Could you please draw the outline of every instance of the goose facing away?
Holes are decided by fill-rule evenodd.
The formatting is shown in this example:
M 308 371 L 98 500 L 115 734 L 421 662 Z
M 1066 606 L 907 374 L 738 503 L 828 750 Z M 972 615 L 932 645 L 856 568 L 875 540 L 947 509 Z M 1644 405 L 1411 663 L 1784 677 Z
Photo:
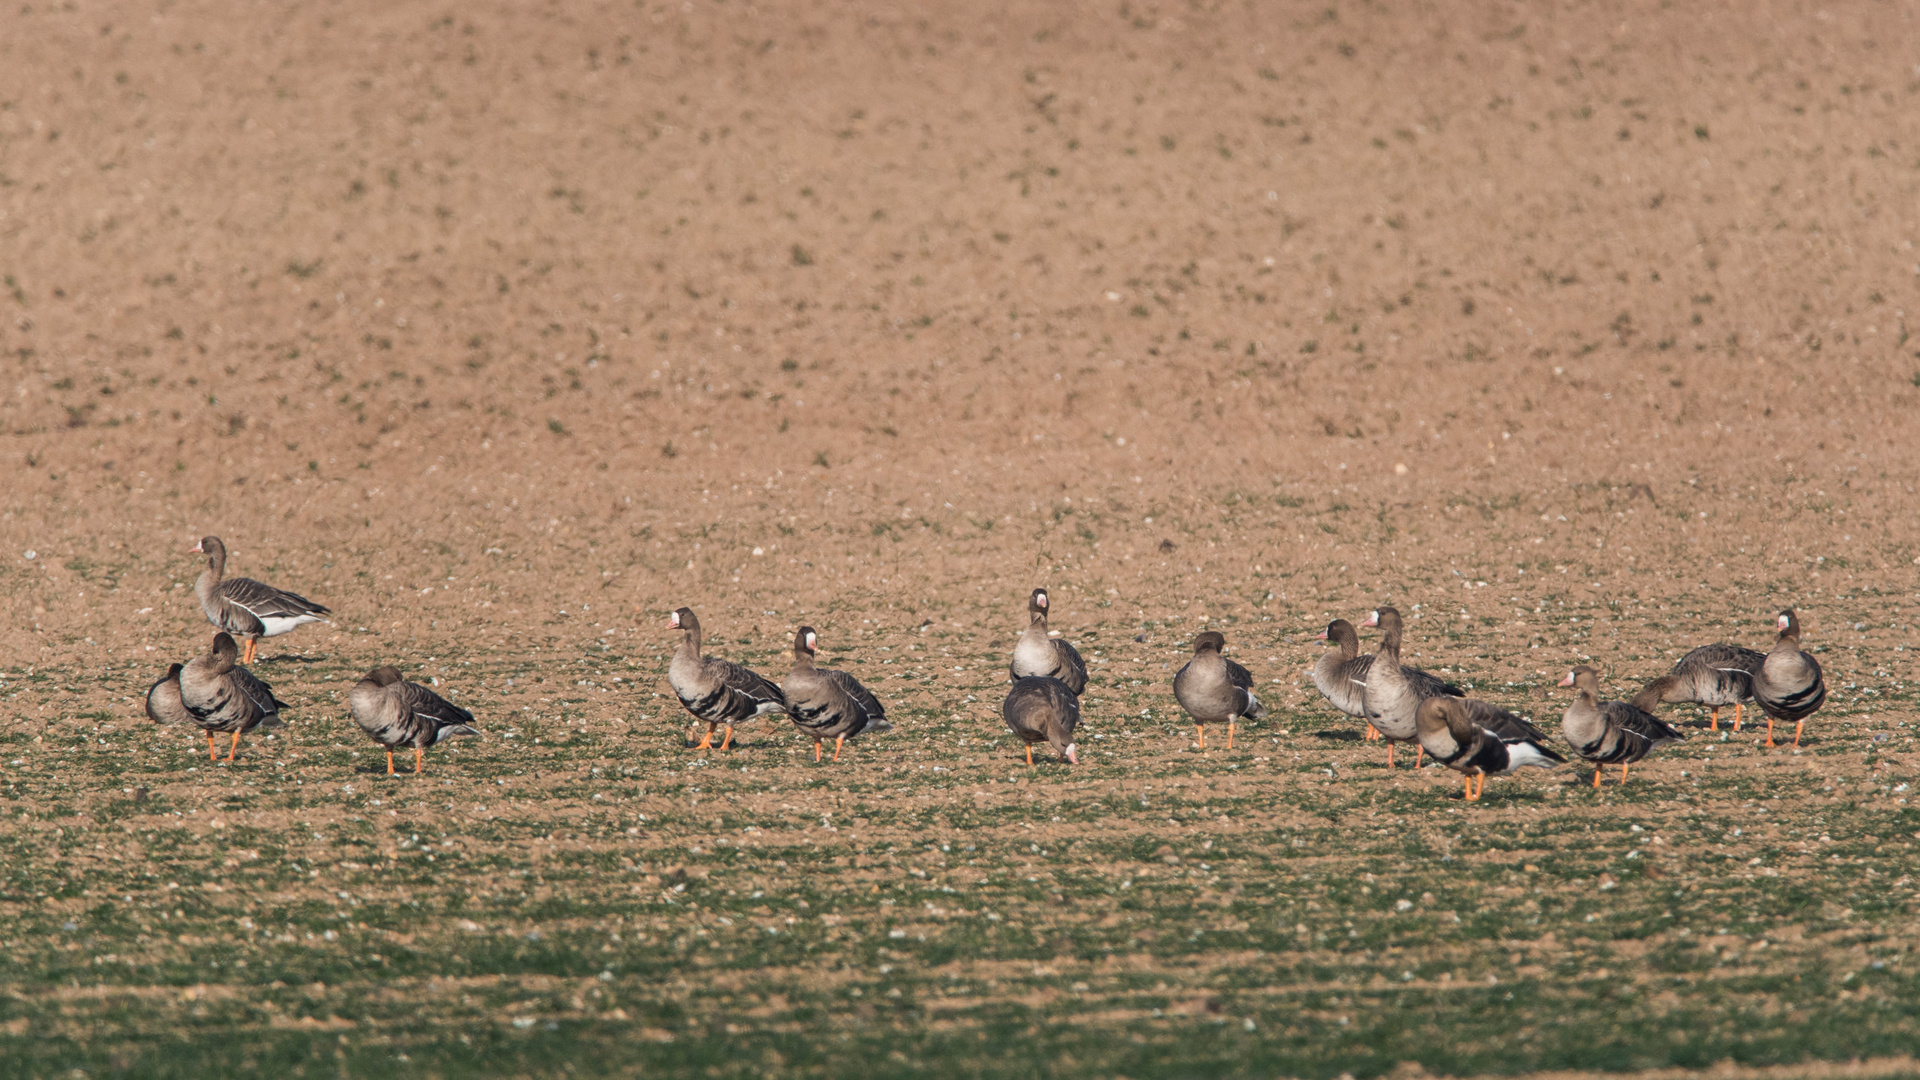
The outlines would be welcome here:
M 797 631 L 793 647 L 794 659 L 793 668 L 780 688 L 787 705 L 787 716 L 804 732 L 816 741 L 816 763 L 821 760 L 823 741 L 832 739 L 836 742 L 835 763 L 846 740 L 868 732 L 878 733 L 892 730 L 881 703 L 852 676 L 840 670 L 816 668 L 813 660 L 817 649 L 817 635 L 813 627 L 803 626 Z
M 1778 639 L 1766 656 L 1753 680 L 1753 699 L 1768 716 L 1767 747 L 1774 747 L 1773 728 L 1775 719 L 1795 722 L 1794 747 L 1798 746 L 1805 720 L 1823 705 L 1827 693 L 1820 664 L 1800 647 L 1801 632 L 1795 611 L 1786 608 L 1777 615 Z
M 258 727 L 275 728 L 283 726 L 277 714 L 288 706 L 276 699 L 271 688 L 237 663 L 239 648 L 232 636 L 223 631 L 214 636 L 209 654 L 196 657 L 183 666 L 179 678 L 180 700 L 193 721 L 207 733 L 210 760 L 217 760 L 214 733 L 231 733 L 232 739 L 227 760 L 233 761 L 241 735 Z
M 1416 768 L 1420 764 L 1425 748 L 1418 740 L 1415 714 L 1420 702 L 1436 696 L 1464 696 L 1460 689 L 1422 670 L 1404 665 L 1400 661 L 1404 625 L 1397 608 L 1383 607 L 1372 611 L 1362 625 L 1382 629 L 1381 643 L 1369 668 L 1362 691 L 1362 703 L 1366 718 L 1388 743 L 1388 767 L 1393 768 L 1395 742 L 1413 742 L 1416 746 Z
M 163 677 L 151 685 L 145 699 L 145 713 L 152 722 L 161 726 L 193 722 L 193 716 L 186 708 L 181 696 L 180 680 L 183 664 L 172 663 Z
M 1683 656 L 1668 675 L 1659 680 L 1663 688 L 1658 703 L 1696 703 L 1710 709 L 1710 730 L 1717 731 L 1719 710 L 1730 705 L 1734 708 L 1733 731 L 1740 731 L 1742 726 L 1742 703 L 1752 698 L 1754 678 L 1767 654 L 1725 643 L 1716 643 L 1695 648 Z
M 1422 701 L 1416 710 L 1417 737 L 1422 746 L 1438 763 L 1463 774 L 1466 801 L 1479 801 L 1487 775 L 1505 775 L 1527 766 L 1546 768 L 1565 762 L 1565 758 L 1546 746 L 1544 734 L 1527 719 L 1479 700 L 1439 695 Z
M 1228 748 L 1232 749 L 1237 719 L 1253 720 L 1265 716 L 1264 706 L 1252 692 L 1253 680 L 1248 669 L 1222 656 L 1226 638 L 1217 631 L 1206 631 L 1195 637 L 1193 658 L 1176 673 L 1173 683 L 1174 697 L 1195 722 L 1200 749 L 1205 750 L 1205 724 L 1223 722 L 1228 724 Z
M 1084 692 L 1088 681 L 1088 672 L 1085 662 L 1073 645 L 1063 639 L 1050 636 L 1047 623 L 1050 601 L 1046 588 L 1035 588 L 1029 596 L 1029 625 L 1017 639 L 1009 669 L 1011 682 L 1031 676 L 1051 677 L 1061 682 L 1076 696 Z
M 1078 765 L 1074 733 L 1080 718 L 1079 700 L 1068 685 L 1057 679 L 1041 676 L 1026 676 L 1014 683 L 1003 704 L 1003 716 L 1009 728 L 1025 743 L 1027 763 L 1031 767 L 1034 744 L 1049 743 L 1062 759 L 1073 765 Z
M 1307 671 L 1319 691 L 1335 708 L 1348 715 L 1364 719 L 1366 715 L 1363 700 L 1367 674 L 1374 660 L 1374 653 L 1358 653 L 1358 637 L 1353 625 L 1343 619 L 1335 619 L 1317 636 L 1317 640 L 1326 641 L 1338 647 L 1324 652 Z M 1369 721 L 1364 737 L 1369 740 L 1381 738 L 1378 731 Z
M 416 775 L 423 769 L 423 749 L 455 736 L 479 737 L 480 732 L 472 726 L 473 714 L 445 700 L 429 688 L 404 680 L 397 667 L 383 666 L 371 670 L 351 689 L 349 702 L 351 716 L 375 742 L 387 749 L 387 774 L 395 774 L 393 751 L 396 746 L 413 746 L 416 754 Z
M 1621 784 L 1626 781 L 1630 764 L 1640 760 L 1658 746 L 1685 740 L 1686 736 L 1635 704 L 1618 701 L 1600 702 L 1598 672 L 1583 664 L 1571 670 L 1559 685 L 1576 689 L 1576 695 L 1563 716 L 1562 732 L 1576 755 L 1595 765 L 1593 787 L 1600 787 L 1604 764 L 1622 765 Z M 1650 696 L 1643 690 L 1635 702 L 1646 702 Z
M 707 723 L 707 731 L 694 750 L 709 749 L 716 727 L 725 728 L 721 751 L 729 750 L 736 726 L 772 712 L 786 712 L 786 702 L 778 685 L 744 666 L 716 657 L 702 655 L 703 636 L 700 622 L 692 610 L 683 606 L 670 615 L 668 627 L 685 633 L 668 666 L 668 682 L 689 714 Z
M 205 554 L 208 564 L 195 583 L 195 591 L 208 620 L 220 630 L 246 640 L 246 651 L 240 662 L 253 663 L 260 638 L 281 635 L 307 623 L 324 621 L 331 610 L 298 595 L 246 577 L 223 578 L 227 553 L 221 538 L 207 535 L 189 552 Z

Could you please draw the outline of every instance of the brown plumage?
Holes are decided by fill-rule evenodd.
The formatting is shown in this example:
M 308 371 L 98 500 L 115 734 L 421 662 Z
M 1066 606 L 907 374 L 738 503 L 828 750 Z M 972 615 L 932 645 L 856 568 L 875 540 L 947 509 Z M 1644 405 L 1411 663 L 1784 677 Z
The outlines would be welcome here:
M 1425 751 L 1418 743 L 1415 714 L 1420 702 L 1435 696 L 1460 696 L 1459 689 L 1422 670 L 1401 664 L 1400 659 L 1404 624 L 1397 608 L 1383 607 L 1370 613 L 1363 626 L 1381 628 L 1381 642 L 1365 678 L 1362 701 L 1366 718 L 1388 742 L 1388 768 L 1394 767 L 1394 743 L 1411 742 L 1416 743 L 1416 768 Z
M 684 631 L 683 639 L 669 663 L 668 682 L 687 711 L 707 724 L 707 732 L 693 749 L 709 749 L 717 726 L 725 729 L 721 750 L 729 750 L 736 726 L 772 712 L 786 712 L 785 700 L 779 686 L 752 670 L 718 657 L 705 656 L 702 652 L 703 634 L 699 620 L 690 608 L 683 607 L 670 614 L 668 628 Z
M 1563 716 L 1563 734 L 1576 755 L 1595 765 L 1593 787 L 1600 787 L 1603 765 L 1619 763 L 1622 767 L 1621 783 L 1625 782 L 1630 764 L 1640 760 L 1657 747 L 1686 739 L 1685 735 L 1635 704 L 1618 701 L 1600 701 L 1598 674 L 1593 668 L 1583 665 L 1571 670 L 1559 685 L 1576 689 L 1576 695 Z M 1635 701 L 1646 700 L 1648 692 L 1644 689 Z
M 1527 719 L 1483 701 L 1442 695 L 1424 699 L 1416 709 L 1416 734 L 1425 752 L 1442 765 L 1463 775 L 1466 801 L 1479 801 L 1487 775 L 1505 775 L 1527 766 L 1549 768 L 1566 760 L 1547 746 L 1544 734 Z
M 183 664 L 173 663 L 163 677 L 151 685 L 145 699 L 145 713 L 152 722 L 162 726 L 195 722 L 193 716 L 186 708 L 181 696 L 180 677 L 183 668 Z
M 1076 696 L 1084 692 L 1088 682 L 1088 672 L 1085 662 L 1074 646 L 1065 640 L 1050 636 L 1047 622 L 1050 603 L 1049 595 L 1044 588 L 1035 588 L 1029 596 L 1029 625 L 1017 639 L 1009 669 L 1011 682 L 1030 676 L 1050 677 L 1059 680 Z
M 1767 746 L 1774 746 L 1773 731 L 1775 719 L 1795 722 L 1794 747 L 1798 746 L 1805 720 L 1824 704 L 1826 693 L 1821 667 L 1812 655 L 1800 649 L 1801 632 L 1796 612 L 1786 608 L 1777 615 L 1778 638 L 1754 678 L 1753 693 L 1755 701 L 1768 716 Z
M 227 579 L 223 577 L 227 553 L 221 538 L 207 535 L 190 552 L 206 554 L 208 567 L 196 581 L 195 592 L 209 621 L 219 629 L 247 642 L 241 663 L 253 663 L 260 639 L 286 633 L 306 623 L 321 621 L 331 611 L 298 595 L 245 577 Z
M 1221 655 L 1226 643 L 1223 635 L 1215 631 L 1206 631 L 1194 638 L 1194 657 L 1176 673 L 1173 683 L 1175 698 L 1194 721 L 1200 748 L 1205 750 L 1205 724 L 1224 722 L 1228 725 L 1228 749 L 1232 748 L 1238 718 L 1259 719 L 1265 715 L 1264 706 L 1252 692 L 1253 678 L 1247 669 Z
M 866 688 L 844 671 L 816 668 L 813 660 L 817 647 L 817 635 L 812 627 L 803 626 L 797 631 L 793 647 L 794 667 L 779 688 L 785 698 L 789 719 L 816 742 L 816 762 L 821 760 L 823 742 L 830 738 L 836 742 L 835 763 L 846 740 L 868 732 L 878 733 L 892 730 L 882 705 Z
M 1738 732 L 1742 725 L 1742 703 L 1752 698 L 1754 677 L 1767 654 L 1724 643 L 1716 643 L 1695 648 L 1683 656 L 1670 673 L 1648 684 L 1649 689 L 1658 684 L 1661 689 L 1654 703 L 1696 703 L 1710 708 L 1710 730 L 1718 731 L 1718 715 L 1721 708 L 1731 705 L 1734 710 L 1733 729 Z M 1651 707 L 1640 703 L 1648 691 L 1635 696 L 1635 704 L 1651 713 Z
M 241 735 L 258 727 L 275 728 L 282 726 L 277 713 L 288 706 L 276 699 L 270 687 L 237 664 L 239 649 L 232 636 L 222 631 L 214 636 L 209 653 L 189 661 L 181 670 L 179 684 L 182 703 L 194 722 L 207 732 L 210 760 L 217 758 L 214 741 L 214 733 L 230 733 L 232 738 L 227 761 L 233 761 Z
M 412 746 L 416 753 L 416 774 L 422 770 L 424 749 L 450 737 L 461 736 L 479 737 L 480 732 L 472 726 L 474 714 L 449 702 L 429 688 L 404 680 L 399 670 L 391 665 L 374 668 L 350 691 L 350 714 L 375 742 L 387 749 L 388 775 L 394 774 L 393 749 L 399 746 Z
M 1008 726 L 1026 745 L 1027 764 L 1032 765 L 1032 749 L 1035 744 L 1050 744 L 1062 759 L 1073 765 L 1078 765 L 1074 733 L 1080 717 L 1079 700 L 1068 685 L 1057 679 L 1041 676 L 1027 676 L 1014 683 L 1003 704 L 1003 717 Z

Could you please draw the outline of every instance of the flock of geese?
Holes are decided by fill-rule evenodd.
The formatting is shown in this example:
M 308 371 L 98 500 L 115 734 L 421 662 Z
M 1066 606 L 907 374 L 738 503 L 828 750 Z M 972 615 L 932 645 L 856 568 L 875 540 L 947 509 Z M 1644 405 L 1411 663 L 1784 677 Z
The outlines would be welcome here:
M 1377 651 L 1362 654 L 1355 625 L 1336 618 L 1318 637 L 1334 645 L 1307 672 L 1332 706 L 1367 723 L 1364 738 L 1385 740 L 1390 769 L 1397 743 L 1415 744 L 1417 768 L 1426 755 L 1463 776 L 1464 799 L 1478 801 L 1487 777 L 1566 762 L 1533 722 L 1400 661 L 1405 626 L 1397 609 L 1381 606 L 1359 625 L 1382 632 Z M 1575 692 L 1562 720 L 1562 733 L 1573 754 L 1594 766 L 1593 785 L 1599 787 L 1605 766 L 1619 764 L 1623 784 L 1631 764 L 1685 735 L 1653 714 L 1664 703 L 1694 703 L 1710 708 L 1710 729 L 1718 731 L 1720 710 L 1731 705 L 1738 731 L 1745 702 L 1754 702 L 1768 717 L 1767 746 L 1773 747 L 1774 722 L 1794 722 L 1797 747 L 1807 718 L 1825 703 L 1825 685 L 1819 663 L 1801 648 L 1798 618 L 1790 608 L 1777 615 L 1777 640 L 1767 653 L 1721 643 L 1696 648 L 1627 701 L 1602 701 L 1598 673 L 1590 666 L 1575 666 L 1559 684 Z M 158 724 L 187 723 L 206 731 L 210 760 L 218 757 L 216 734 L 230 734 L 227 761 L 233 761 L 242 735 L 257 728 L 279 728 L 283 703 L 243 665 L 256 656 L 259 641 L 323 619 L 330 611 L 296 594 L 250 579 L 225 577 L 226 549 L 218 537 L 205 537 L 192 551 L 208 558 L 194 590 L 216 632 L 209 653 L 172 666 L 147 692 L 146 713 Z M 815 742 L 816 763 L 831 739 L 837 763 L 848 739 L 891 730 L 882 702 L 848 672 L 816 666 L 817 632 L 803 625 L 794 636 L 792 669 L 779 684 L 742 665 L 704 653 L 701 623 L 690 608 L 671 613 L 667 627 L 684 635 L 668 666 L 667 680 L 687 712 L 708 728 L 694 749 L 731 748 L 736 726 L 779 712 Z M 1048 629 L 1049 595 L 1040 587 L 1029 596 L 1028 624 L 1014 645 L 1002 715 L 1033 765 L 1033 747 L 1044 744 L 1071 766 L 1080 763 L 1075 738 L 1088 667 L 1072 644 Z M 452 736 L 479 736 L 471 714 L 385 665 L 370 670 L 349 693 L 350 715 L 386 752 L 391 775 L 396 747 L 413 747 L 417 773 L 426 748 Z M 1265 716 L 1249 669 L 1225 657 L 1225 637 L 1207 630 L 1193 640 L 1193 656 L 1173 677 L 1173 694 L 1195 725 L 1199 748 L 1205 750 L 1208 725 L 1226 724 L 1229 750 L 1239 722 Z

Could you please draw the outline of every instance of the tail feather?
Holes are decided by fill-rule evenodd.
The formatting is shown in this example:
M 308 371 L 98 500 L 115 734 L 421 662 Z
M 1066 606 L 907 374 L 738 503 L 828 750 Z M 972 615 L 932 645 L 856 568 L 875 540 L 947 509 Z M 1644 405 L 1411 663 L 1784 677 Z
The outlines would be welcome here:
M 481 733 L 476 729 L 465 724 L 452 724 L 441 727 L 437 730 L 434 742 L 436 744 L 449 738 L 459 736 L 480 737 Z

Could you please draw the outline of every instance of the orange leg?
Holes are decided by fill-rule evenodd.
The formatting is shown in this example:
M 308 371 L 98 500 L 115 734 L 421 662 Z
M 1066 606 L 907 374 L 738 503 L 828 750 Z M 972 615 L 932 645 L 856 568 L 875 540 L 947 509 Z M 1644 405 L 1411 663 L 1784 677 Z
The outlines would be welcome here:
M 235 754 L 237 751 L 237 746 L 240 739 L 240 732 L 237 731 L 232 734 L 232 740 L 227 758 L 228 763 L 234 761 Z
M 1593 787 L 1597 790 L 1601 786 L 1602 772 L 1600 766 L 1596 765 L 1594 774 Z
M 1235 719 L 1230 717 L 1229 724 L 1229 736 L 1228 749 L 1233 749 L 1235 730 Z
M 1420 767 L 1423 760 L 1424 750 L 1423 744 L 1417 745 L 1416 762 L 1416 770 Z
M 1470 791 L 1467 796 L 1467 801 L 1478 801 L 1479 795 L 1478 789 L 1474 777 L 1470 776 L 1466 780 Z
M 729 750 L 730 744 L 734 734 L 734 726 L 729 723 L 726 727 L 725 735 L 720 749 L 723 751 Z
M 1388 741 L 1387 767 L 1390 769 L 1394 767 L 1394 742 Z
M 1476 801 L 1483 793 L 1487 776 L 1483 773 L 1479 778 L 1476 784 Z
M 422 748 L 416 747 L 416 765 L 415 774 L 422 772 L 423 762 L 423 752 Z
M 845 739 L 844 735 L 836 738 L 836 751 L 832 759 L 834 763 L 838 762 Z
M 710 722 L 707 730 L 700 742 L 692 748 L 696 750 L 703 750 L 711 748 L 711 737 L 714 731 L 715 725 Z
M 816 763 L 819 763 L 822 759 L 822 746 L 821 741 L 817 739 L 816 742 Z
M 1740 731 L 1742 726 L 1742 708 L 1741 703 L 1736 702 L 1734 706 L 1734 712 L 1733 727 L 1736 732 Z
M 1793 746 L 1797 749 L 1803 729 L 1804 720 L 1796 721 L 1796 731 Z
M 1196 730 L 1199 747 L 1203 750 L 1205 749 L 1205 732 L 1204 725 L 1196 724 Z
M 259 638 L 249 638 L 247 642 L 246 653 L 244 663 L 249 664 L 253 663 L 256 657 L 259 643 Z
M 1768 725 L 1766 745 L 1768 748 L 1772 748 L 1776 745 L 1773 738 L 1773 717 L 1769 713 L 1768 720 Z
M 1469 775 L 1463 774 L 1463 801 L 1472 801 L 1473 797 L 1473 778 Z
M 387 763 L 388 767 L 387 771 L 388 775 L 395 775 L 394 761 L 392 747 L 387 747 Z
M 1623 762 L 1622 769 L 1622 774 L 1621 783 L 1623 786 L 1626 782 L 1628 774 L 1629 764 Z
M 1710 731 L 1718 732 L 1718 720 L 1719 706 L 1714 706 L 1710 708 Z
M 1031 767 L 1033 763 L 1032 758 L 1032 745 L 1027 743 L 1026 750 L 1026 763 Z
M 210 761 L 217 761 L 217 751 L 213 732 L 208 730 L 207 735 Z
M 1376 727 L 1369 721 L 1363 736 L 1363 741 L 1373 741 L 1381 739 L 1382 736 Z

